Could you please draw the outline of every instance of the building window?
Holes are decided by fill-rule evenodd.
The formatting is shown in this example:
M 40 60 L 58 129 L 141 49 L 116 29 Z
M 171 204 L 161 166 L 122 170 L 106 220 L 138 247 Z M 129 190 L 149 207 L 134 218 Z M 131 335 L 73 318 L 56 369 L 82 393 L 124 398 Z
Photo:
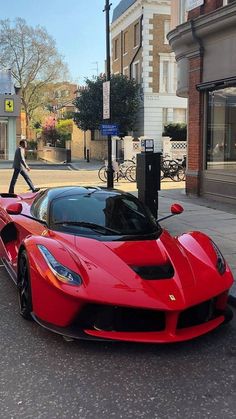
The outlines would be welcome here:
M 174 109 L 173 110 L 173 122 L 176 123 L 186 123 L 186 109 L 184 108 L 176 108 Z
M 236 0 L 223 0 L 223 6 L 228 5 L 235 2 Z
M 125 33 L 124 31 L 123 38 L 123 54 L 126 54 L 128 51 L 128 31 L 126 31 Z
M 167 93 L 169 90 L 169 61 L 163 61 L 162 64 L 162 70 L 163 68 L 162 77 L 162 86 L 161 91 L 165 93 Z
M 168 121 L 168 108 L 162 108 L 162 119 L 163 129 L 164 131 L 164 127 L 167 125 Z
M 139 61 L 138 61 L 134 63 L 133 66 L 133 77 L 137 83 L 140 83 L 140 66 Z
M 208 109 L 207 132 L 207 150 L 206 161 L 207 169 L 224 170 L 236 172 L 236 86 L 213 91 L 208 93 Z
M 129 77 L 129 67 L 127 66 L 123 68 L 123 75 L 127 77 Z
M 187 19 L 187 0 L 180 0 L 179 3 L 179 15 L 178 24 L 180 24 L 184 23 Z
M 137 47 L 139 44 L 139 22 L 135 24 L 134 27 L 134 47 Z
M 118 58 L 118 39 L 115 39 L 114 44 L 114 59 L 117 60 Z
M 170 20 L 165 20 L 164 23 L 164 44 L 168 44 L 167 35 L 170 31 Z

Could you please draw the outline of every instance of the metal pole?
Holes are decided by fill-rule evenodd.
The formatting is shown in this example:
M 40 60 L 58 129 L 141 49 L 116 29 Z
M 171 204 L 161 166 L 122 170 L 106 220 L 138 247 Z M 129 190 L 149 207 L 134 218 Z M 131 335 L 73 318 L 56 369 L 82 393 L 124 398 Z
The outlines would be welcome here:
M 109 4 L 109 0 L 106 0 L 106 2 L 104 10 L 106 13 L 106 77 L 107 81 L 110 81 L 111 72 L 110 67 L 110 30 L 109 13 L 111 4 Z M 108 158 L 107 179 L 107 187 L 109 188 L 113 188 L 113 178 L 112 157 L 112 144 L 111 135 L 107 135 L 108 145 Z M 109 118 L 108 123 L 111 122 Z

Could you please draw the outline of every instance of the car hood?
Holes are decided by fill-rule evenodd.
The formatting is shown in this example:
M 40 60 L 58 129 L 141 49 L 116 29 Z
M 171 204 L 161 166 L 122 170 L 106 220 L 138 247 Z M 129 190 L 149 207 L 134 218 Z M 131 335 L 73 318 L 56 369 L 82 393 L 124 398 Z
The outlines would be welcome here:
M 229 271 L 222 276 L 217 272 L 213 262 L 207 255 L 200 244 L 199 249 L 195 254 L 182 245 L 178 238 L 173 238 L 167 231 L 163 232 L 157 240 L 133 241 L 123 241 L 104 242 L 77 236 L 74 243 L 76 250 L 75 258 L 79 256 L 79 262 L 82 270 L 86 293 L 86 298 L 113 304 L 118 303 L 153 308 L 181 310 L 187 305 L 191 306 L 221 293 L 228 289 L 232 281 L 232 277 Z M 145 279 L 136 272 L 133 267 L 164 266 L 168 264 L 173 267 L 173 275 L 167 278 Z

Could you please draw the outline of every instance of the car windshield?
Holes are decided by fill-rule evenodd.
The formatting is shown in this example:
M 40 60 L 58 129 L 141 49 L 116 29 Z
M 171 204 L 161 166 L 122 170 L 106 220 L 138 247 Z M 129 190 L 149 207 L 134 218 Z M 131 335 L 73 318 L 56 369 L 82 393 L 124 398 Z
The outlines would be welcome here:
M 146 236 L 155 235 L 160 232 L 160 227 L 150 212 L 138 199 L 131 195 L 97 191 L 90 193 L 67 196 L 60 196 L 52 201 L 50 211 L 50 226 L 52 229 L 85 236 L 137 236 Z

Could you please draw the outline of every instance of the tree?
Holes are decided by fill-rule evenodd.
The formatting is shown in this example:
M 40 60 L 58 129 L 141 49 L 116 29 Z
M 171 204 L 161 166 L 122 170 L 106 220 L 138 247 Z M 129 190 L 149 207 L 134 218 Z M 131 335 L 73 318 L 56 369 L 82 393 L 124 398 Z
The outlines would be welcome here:
M 45 29 L 39 26 L 33 28 L 27 25 L 23 18 L 16 18 L 14 27 L 12 27 L 9 20 L 0 20 L 0 68 L 11 69 L 12 74 L 21 90 L 22 104 L 26 114 L 26 120 L 27 136 L 29 129 L 29 125 L 33 112 L 43 101 L 43 87 L 47 84 L 65 77 L 67 72 L 67 67 L 64 63 L 55 46 L 55 42 Z
M 185 123 L 170 123 L 166 125 L 165 125 L 164 129 L 163 136 L 167 136 L 171 138 L 171 140 L 184 141 L 187 139 L 187 127 Z
M 125 75 L 112 75 L 110 81 L 111 85 L 110 89 L 111 93 L 110 97 L 111 121 L 114 124 L 118 124 L 120 133 L 124 135 L 126 133 L 135 129 L 136 118 L 139 107 L 139 86 L 134 79 L 130 80 Z M 86 86 L 80 90 L 79 96 L 74 102 L 79 112 L 75 113 L 74 120 L 78 127 L 84 131 L 89 130 L 97 130 L 103 122 L 103 83 L 107 79 L 102 75 L 92 80 L 86 79 Z

